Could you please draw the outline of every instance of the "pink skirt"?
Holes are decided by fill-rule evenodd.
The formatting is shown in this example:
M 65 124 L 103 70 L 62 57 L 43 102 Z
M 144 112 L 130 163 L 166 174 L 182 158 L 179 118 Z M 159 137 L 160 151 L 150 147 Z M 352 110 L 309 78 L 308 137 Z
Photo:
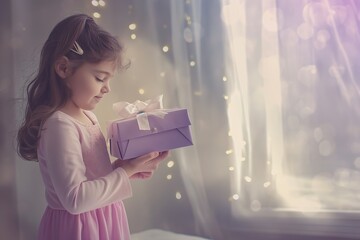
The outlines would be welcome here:
M 126 214 L 123 202 L 117 202 L 107 206 L 76 215 L 71 214 L 65 210 L 61 210 L 53 209 L 47 206 L 41 220 L 38 231 L 38 240 L 115 240 L 130 240 L 130 233 Z

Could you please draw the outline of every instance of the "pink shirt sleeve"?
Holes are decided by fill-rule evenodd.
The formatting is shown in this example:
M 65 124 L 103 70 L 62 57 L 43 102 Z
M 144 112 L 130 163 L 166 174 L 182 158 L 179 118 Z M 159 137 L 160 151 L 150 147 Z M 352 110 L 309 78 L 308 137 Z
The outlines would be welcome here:
M 85 175 L 85 167 L 82 154 L 79 131 L 71 121 L 60 118 L 49 118 L 46 123 L 45 130 L 42 131 L 41 136 L 42 140 L 44 157 L 46 161 L 47 169 L 56 193 L 61 203 L 66 210 L 73 214 L 78 214 L 99 208 L 132 196 L 132 191 L 129 179 L 124 169 L 117 168 L 107 175 L 93 180 L 88 180 Z

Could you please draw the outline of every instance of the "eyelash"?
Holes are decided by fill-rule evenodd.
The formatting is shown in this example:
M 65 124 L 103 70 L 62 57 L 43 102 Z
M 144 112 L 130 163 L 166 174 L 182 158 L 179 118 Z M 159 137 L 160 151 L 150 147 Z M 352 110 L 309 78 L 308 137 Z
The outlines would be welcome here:
M 104 82 L 105 81 L 96 77 L 96 80 L 100 82 Z

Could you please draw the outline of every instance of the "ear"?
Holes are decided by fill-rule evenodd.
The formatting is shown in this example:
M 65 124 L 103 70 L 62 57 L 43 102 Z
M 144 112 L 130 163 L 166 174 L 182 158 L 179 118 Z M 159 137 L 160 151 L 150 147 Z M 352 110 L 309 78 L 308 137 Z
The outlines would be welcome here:
M 63 79 L 68 78 L 66 77 L 70 76 L 71 72 L 69 59 L 65 56 L 62 56 L 56 60 L 55 63 L 55 72 Z

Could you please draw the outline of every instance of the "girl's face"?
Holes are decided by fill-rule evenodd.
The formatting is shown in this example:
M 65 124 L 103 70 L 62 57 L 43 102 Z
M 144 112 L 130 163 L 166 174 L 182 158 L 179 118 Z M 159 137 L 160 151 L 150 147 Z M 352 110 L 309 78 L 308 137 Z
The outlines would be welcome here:
M 89 63 L 85 63 L 76 70 L 73 75 L 72 75 L 66 79 L 67 85 L 72 91 L 72 95 L 71 99 L 74 104 L 81 109 L 90 110 L 94 109 L 96 105 L 101 99 L 105 94 L 110 92 L 110 87 L 109 83 L 114 74 L 115 70 L 115 63 L 112 61 L 104 61 L 95 64 Z

